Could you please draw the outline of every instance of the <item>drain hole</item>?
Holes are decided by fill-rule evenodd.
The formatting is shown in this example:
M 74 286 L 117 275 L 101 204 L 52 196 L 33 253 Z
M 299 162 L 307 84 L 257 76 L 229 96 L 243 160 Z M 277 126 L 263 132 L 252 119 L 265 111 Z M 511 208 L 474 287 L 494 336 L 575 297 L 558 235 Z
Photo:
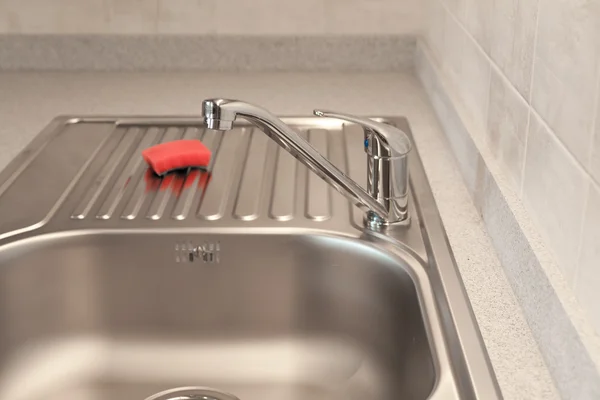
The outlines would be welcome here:
M 146 400 L 239 400 L 238 398 L 232 395 L 215 389 L 204 387 L 181 387 L 167 390 L 148 397 Z

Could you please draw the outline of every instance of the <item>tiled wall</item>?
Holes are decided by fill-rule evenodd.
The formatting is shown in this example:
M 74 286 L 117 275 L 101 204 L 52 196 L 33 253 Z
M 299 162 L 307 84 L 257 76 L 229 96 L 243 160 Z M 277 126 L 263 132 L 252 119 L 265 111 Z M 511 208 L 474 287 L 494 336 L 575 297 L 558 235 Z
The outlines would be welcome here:
M 553 252 L 565 277 L 600 334 L 600 101 L 600 0 L 429 0 L 427 13 L 429 17 L 425 34 L 426 46 L 449 88 L 450 94 L 459 109 L 472 136 L 479 136 L 500 164 L 534 220 L 547 245 Z
M 422 0 L 0 0 L 0 33 L 129 33 L 148 34 L 157 33 L 180 34 L 243 34 L 247 35 L 282 34 L 298 35 L 339 34 L 413 34 L 420 31 L 424 6 Z

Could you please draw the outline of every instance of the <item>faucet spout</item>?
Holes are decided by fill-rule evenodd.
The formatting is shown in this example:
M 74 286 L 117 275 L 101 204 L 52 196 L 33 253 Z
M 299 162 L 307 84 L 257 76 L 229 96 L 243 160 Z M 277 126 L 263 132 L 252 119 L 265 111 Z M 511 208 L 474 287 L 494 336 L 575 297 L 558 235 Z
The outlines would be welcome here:
M 406 205 L 398 205 L 395 198 L 398 193 L 390 193 L 402 186 L 402 196 L 406 198 L 407 183 L 399 185 L 395 183 L 388 185 L 384 190 L 380 190 L 379 186 L 369 191 L 378 193 L 370 193 L 345 174 L 322 155 L 295 131 L 278 118 L 263 108 L 242 101 L 222 99 L 208 99 L 203 101 L 202 107 L 204 122 L 209 129 L 224 131 L 232 129 L 233 123 L 238 116 L 243 118 L 262 129 L 268 136 L 311 170 L 348 198 L 357 206 L 367 212 L 368 225 L 372 227 L 382 225 L 387 225 L 403 221 L 407 218 Z M 365 136 L 367 141 L 373 135 L 378 135 L 374 128 L 378 122 L 367 120 L 374 124 L 365 128 Z M 398 176 L 385 167 L 385 173 L 381 172 L 383 179 L 389 179 Z M 387 147 L 389 141 L 384 138 L 377 146 Z M 369 169 L 376 169 L 373 162 L 368 162 Z M 405 136 L 400 130 L 386 125 L 386 127 L 393 128 Z M 376 139 L 372 139 L 371 143 L 375 144 Z M 402 156 L 406 159 L 406 150 Z M 356 117 L 352 122 L 360 120 Z M 385 157 L 379 157 L 378 162 Z M 342 114 L 336 114 L 337 118 Z

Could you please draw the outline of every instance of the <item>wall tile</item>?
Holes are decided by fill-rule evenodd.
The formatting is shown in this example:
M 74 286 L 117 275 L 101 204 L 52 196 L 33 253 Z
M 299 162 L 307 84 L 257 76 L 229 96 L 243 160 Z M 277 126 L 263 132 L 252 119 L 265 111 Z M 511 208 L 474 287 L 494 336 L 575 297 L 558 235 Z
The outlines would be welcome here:
M 494 1 L 492 10 L 493 18 L 490 22 L 492 32 L 491 36 L 490 55 L 494 61 L 526 100 L 529 101 L 532 76 L 534 45 L 537 20 L 538 0 L 503 0 L 501 1 Z
M 416 0 L 401 1 L 391 0 L 324 0 L 325 20 L 325 32 L 357 34 L 369 33 L 376 34 L 401 34 L 419 32 L 422 25 L 423 17 L 423 2 Z
M 56 13 L 56 7 L 46 0 L 33 0 L 22 2 L 19 0 L 2 0 L 0 3 L 0 13 L 7 31 L 18 33 L 22 32 L 41 33 L 50 32 L 57 28 L 55 19 Z
M 488 0 L 462 0 L 465 8 L 464 12 L 463 21 L 464 25 L 468 31 L 482 48 L 489 55 L 491 39 L 493 18 L 496 17 L 492 15 L 493 3 L 498 3 L 498 1 Z
M 443 34 L 444 38 L 443 47 L 443 52 L 441 56 L 442 62 L 440 66 L 444 75 L 450 78 L 450 80 L 458 88 L 462 72 L 462 67 L 464 60 L 462 51 L 468 38 L 465 32 L 458 22 L 447 13 L 445 13 L 445 21 Z
M 462 33 L 453 47 L 457 52 L 459 60 L 454 61 L 454 72 L 455 78 L 454 83 L 463 106 L 460 111 L 467 119 L 465 122 L 473 134 L 478 135 L 483 135 L 486 129 L 487 123 L 487 115 L 489 100 L 489 94 L 491 65 L 483 52 L 474 42 L 470 37 Z
M 506 169 L 517 192 L 521 185 L 522 170 L 524 159 L 524 153 L 527 129 L 529 106 L 506 79 L 495 69 L 493 68 L 490 89 L 490 99 L 488 117 L 487 141 L 493 154 Z
M 122 33 L 145 34 L 156 32 L 157 24 L 158 0 L 105 0 L 108 16 L 110 33 Z
M 424 36 L 432 55 L 436 61 L 437 65 L 441 65 L 444 52 L 445 28 L 447 12 L 439 0 L 428 0 L 425 12 L 426 16 Z
M 587 166 L 589 162 L 589 147 L 593 123 L 595 91 L 600 62 L 600 0 L 540 0 L 539 27 L 538 31 L 532 101 L 533 106 L 582 165 Z
M 216 5 L 216 22 L 218 20 L 217 33 L 230 34 L 318 34 L 324 31 L 325 18 L 324 13 L 323 0 L 308 0 L 304 1 L 286 0 L 256 0 L 252 1 L 240 0 L 217 0 Z
M 575 255 L 577 254 L 581 230 L 585 197 L 589 180 L 586 175 L 555 137 L 547 128 L 536 113 L 532 112 L 530 118 L 524 175 L 523 195 L 524 201 L 537 225 L 549 248 L 556 256 L 563 273 L 570 283 L 574 283 L 577 261 Z
M 7 8 L 5 4 L 5 0 L 0 0 L 0 34 L 2 33 L 6 33 L 10 32 L 9 27 L 9 17 Z
M 159 0 L 158 9 L 158 32 L 163 33 L 186 34 L 199 34 L 215 32 L 217 22 L 215 16 L 216 0 Z
M 466 29 L 470 34 L 487 53 L 489 49 L 491 31 L 490 27 L 492 7 L 493 0 L 441 0 L 446 6 L 448 10 Z
M 598 101 L 596 114 L 595 121 L 595 129 L 591 152 L 590 168 L 590 172 L 592 176 L 596 181 L 596 183 L 600 184 L 600 93 L 597 93 Z M 600 92 L 600 84 L 598 89 Z
M 598 333 L 600 330 L 600 245 L 600 187 L 593 185 L 592 184 L 584 217 L 584 225 L 579 263 L 579 272 L 577 278 L 576 294 L 580 303 L 587 312 Z
M 598 49 L 598 40 L 600 12 L 600 0 L 541 0 L 540 7 L 537 44 L 537 56 L 544 60 L 555 75 L 561 80 L 578 89 L 584 89 L 589 88 L 589 84 L 597 75 L 598 57 L 600 49 Z M 573 74 L 573 68 L 577 70 L 578 74 Z
M 462 97 L 466 107 L 475 125 L 475 129 L 479 130 L 483 134 L 487 125 L 487 116 L 489 101 L 489 91 L 490 85 L 491 65 L 484 53 L 469 37 L 468 37 L 462 50 L 463 60 L 461 77 L 463 84 L 461 87 Z M 477 131 L 473 133 L 477 134 Z
M 67 33 L 106 33 L 108 29 L 108 14 L 103 0 L 88 0 L 84 1 L 78 0 L 55 0 L 58 4 L 57 8 L 58 12 L 57 18 L 57 28 L 52 32 Z
M 466 0 L 440 0 L 445 6 L 448 10 L 452 14 L 460 19 L 462 19 L 463 16 L 465 11 L 465 7 L 464 5 Z
M 461 114 L 468 119 L 465 124 L 475 132 L 483 134 L 487 125 L 487 109 L 489 98 L 490 70 L 491 66 L 485 54 L 457 21 L 447 16 L 444 31 L 444 50 L 440 67 L 450 85 L 449 89 L 461 101 Z
M 102 0 L 88 0 L 84 1 L 74 0 L 0 0 L 0 32 L 23 33 L 101 33 L 106 31 L 108 27 L 106 11 Z
M 561 141 L 580 163 L 586 167 L 589 163 L 589 147 L 593 128 L 594 112 L 594 91 L 589 88 L 579 89 L 565 81 L 560 79 L 542 59 L 536 57 L 535 66 L 535 75 L 533 79 L 532 106 L 553 130 Z M 588 80 L 587 86 L 595 86 L 595 80 Z M 573 75 L 577 75 L 576 70 L 573 66 Z

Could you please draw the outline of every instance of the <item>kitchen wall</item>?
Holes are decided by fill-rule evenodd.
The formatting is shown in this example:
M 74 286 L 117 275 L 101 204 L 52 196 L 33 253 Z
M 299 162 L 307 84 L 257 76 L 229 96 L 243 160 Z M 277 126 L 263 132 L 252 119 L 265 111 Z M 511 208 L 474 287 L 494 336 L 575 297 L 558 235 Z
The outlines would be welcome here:
M 233 34 L 256 35 L 384 34 L 413 34 L 421 30 L 424 3 L 419 0 L 196 0 L 0 0 L 0 33 L 89 33 L 152 34 L 156 33 L 173 34 Z
M 448 93 L 474 141 L 484 143 L 528 211 L 547 245 L 554 255 L 564 277 L 596 329 L 600 334 L 600 105 L 599 99 L 600 45 L 600 0 L 430 0 L 424 47 L 448 89 Z

